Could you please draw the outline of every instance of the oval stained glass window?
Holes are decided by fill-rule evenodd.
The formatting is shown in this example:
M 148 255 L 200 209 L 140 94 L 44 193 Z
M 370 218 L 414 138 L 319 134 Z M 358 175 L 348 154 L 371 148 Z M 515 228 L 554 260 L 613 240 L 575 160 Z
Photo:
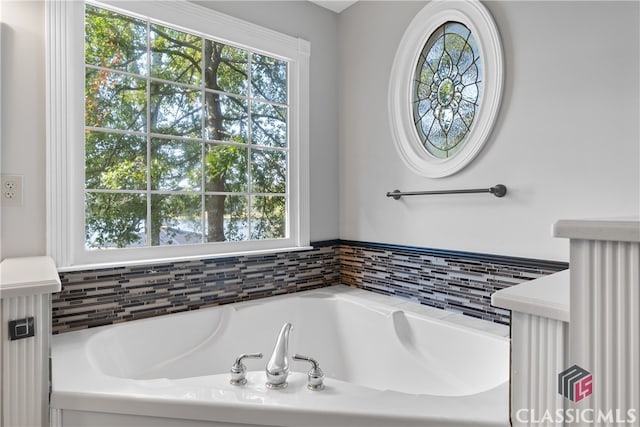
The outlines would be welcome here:
M 392 140 L 402 161 L 415 173 L 430 178 L 446 177 L 456 173 L 468 165 L 477 155 L 490 137 L 499 112 L 503 89 L 504 63 L 500 35 L 491 15 L 480 0 L 462 0 L 454 2 L 442 1 L 429 2 L 417 13 L 409 24 L 398 46 L 390 75 L 388 94 L 389 121 Z
M 464 145 L 478 113 L 482 91 L 482 65 L 476 41 L 468 27 L 461 23 L 449 21 L 437 28 L 429 37 L 420 54 L 415 71 L 413 97 L 413 118 L 420 141 L 429 154 L 441 160 L 454 156 Z

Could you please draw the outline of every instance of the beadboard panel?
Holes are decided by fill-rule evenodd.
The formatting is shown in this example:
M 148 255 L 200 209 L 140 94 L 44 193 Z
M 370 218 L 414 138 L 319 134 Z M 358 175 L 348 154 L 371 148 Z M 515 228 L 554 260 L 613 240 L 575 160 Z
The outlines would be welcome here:
M 2 407 L 0 423 L 5 426 L 44 426 L 49 424 L 48 398 L 49 366 L 50 308 L 51 299 L 49 294 L 40 294 L 36 295 L 20 296 L 2 299 L 1 322 L 4 327 L 9 321 L 29 317 L 34 317 L 35 336 L 27 338 L 12 340 L 3 331 L 2 340 L 2 393 L 3 399 L 1 403 Z
M 570 249 L 571 255 L 571 307 L 569 363 L 576 364 L 593 374 L 593 393 L 589 398 L 572 405 L 575 409 L 593 409 L 595 413 L 615 411 L 625 415 L 630 410 L 638 411 L 640 407 L 640 384 L 638 377 L 640 370 L 640 278 L 640 243 L 599 240 L 571 239 Z M 640 426 L 640 422 L 636 417 L 636 422 L 628 425 Z
M 512 343 L 511 366 L 511 419 L 514 426 L 529 426 L 536 425 L 535 416 L 539 418 L 547 412 L 555 415 L 557 410 L 564 410 L 564 397 L 557 392 L 558 387 L 557 380 L 558 373 L 566 369 L 566 362 L 568 323 L 561 321 L 514 311 L 512 315 L 511 334 Z

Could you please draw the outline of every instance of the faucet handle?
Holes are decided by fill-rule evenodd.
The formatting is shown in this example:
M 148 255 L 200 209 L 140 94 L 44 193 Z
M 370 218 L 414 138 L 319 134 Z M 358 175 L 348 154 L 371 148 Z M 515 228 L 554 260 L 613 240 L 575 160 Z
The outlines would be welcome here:
M 235 362 L 231 368 L 230 372 L 231 376 L 230 383 L 233 385 L 243 385 L 247 383 L 246 376 L 246 366 L 242 362 L 243 359 L 248 358 L 261 358 L 263 357 L 262 353 L 250 353 L 248 354 L 242 354 L 237 357 Z
M 315 391 L 324 390 L 323 378 L 324 380 L 324 374 L 320 367 L 318 362 L 314 359 L 310 357 L 297 354 L 293 354 L 292 358 L 297 361 L 306 361 L 311 363 L 312 367 L 308 374 L 308 383 L 307 387 L 311 390 Z

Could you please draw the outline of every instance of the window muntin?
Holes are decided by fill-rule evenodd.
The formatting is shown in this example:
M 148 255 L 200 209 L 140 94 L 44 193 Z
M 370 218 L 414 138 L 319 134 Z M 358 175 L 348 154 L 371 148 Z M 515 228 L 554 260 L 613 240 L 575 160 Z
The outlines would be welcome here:
M 146 246 L 184 245 L 209 242 L 278 239 L 288 238 L 289 184 L 289 62 L 149 20 L 88 4 L 85 11 L 85 244 L 87 248 L 132 248 Z
M 428 152 L 436 158 L 447 158 L 453 156 L 462 148 L 471 129 L 479 106 L 482 89 L 482 66 L 479 52 L 474 36 L 464 24 L 450 21 L 440 26 L 431 34 L 422 50 L 415 70 L 413 110 L 413 115 L 420 140 Z

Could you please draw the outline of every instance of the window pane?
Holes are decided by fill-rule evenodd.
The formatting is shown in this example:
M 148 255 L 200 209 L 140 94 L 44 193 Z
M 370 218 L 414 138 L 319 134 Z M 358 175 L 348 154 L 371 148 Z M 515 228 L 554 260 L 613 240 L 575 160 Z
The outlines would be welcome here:
M 205 206 L 207 221 L 207 242 L 230 241 L 239 241 L 248 239 L 248 226 L 247 197 L 243 196 L 221 195 L 205 196 Z
M 251 225 L 251 240 L 257 240 L 281 238 L 286 238 L 286 202 L 285 197 L 275 196 L 252 196 Z
M 441 26 L 431 35 L 421 54 L 421 58 L 427 58 L 425 63 L 430 69 L 434 73 L 438 70 L 438 66 L 441 58 L 444 52 L 444 26 Z
M 142 136 L 127 135 L 94 131 L 87 131 L 85 149 L 85 187 L 89 189 L 109 189 L 113 190 L 128 189 L 146 190 L 147 175 L 146 152 L 146 138 Z
M 463 99 L 460 103 L 460 113 L 461 117 L 467 128 L 470 128 L 474 117 L 476 108 L 475 104 L 468 102 Z
M 85 245 L 90 248 L 104 248 L 176 245 L 286 237 L 288 145 L 288 62 L 197 36 L 188 32 L 87 5 L 85 16 L 85 139 Z
M 223 95 L 211 92 L 205 92 L 206 113 L 205 124 L 207 137 L 208 139 L 224 141 L 231 141 L 241 143 L 246 143 L 247 139 L 247 127 L 248 117 L 246 100 L 242 98 Z
M 187 137 L 201 137 L 201 120 L 202 116 L 201 99 L 201 92 L 197 90 L 175 85 L 151 82 L 151 132 Z
M 247 149 L 237 146 L 206 144 L 205 171 L 206 191 L 215 192 L 247 192 L 247 170 L 248 156 Z
M 477 53 L 477 49 L 475 46 L 474 39 L 469 39 L 470 44 L 465 46 L 461 52 L 458 63 L 458 68 L 461 73 L 465 74 L 470 66 L 473 64 L 476 59 L 474 52 L 475 50 Z
M 201 204 L 202 196 L 178 195 L 151 195 L 151 217 L 152 221 L 151 228 L 151 246 L 176 245 L 191 244 L 202 243 Z
M 447 22 L 432 33 L 423 48 L 415 70 L 413 102 L 413 116 L 420 139 L 429 153 L 438 158 L 448 158 L 456 154 L 463 147 L 476 113 L 475 106 L 482 92 L 481 68 L 478 49 L 473 36 L 467 27 L 458 22 Z
M 146 44 L 147 42 L 146 23 L 135 18 L 115 13 L 90 5 L 85 5 L 85 60 L 88 64 L 120 70 L 142 75 L 146 74 L 147 68 Z
M 287 62 L 254 53 L 252 56 L 251 76 L 252 82 L 252 96 L 274 102 L 283 103 L 287 103 Z
M 287 108 L 254 101 L 252 104 L 252 143 L 255 144 L 274 147 L 287 147 Z
M 202 146 L 200 142 L 190 141 L 179 141 L 154 138 L 151 145 L 151 190 L 179 191 L 199 191 L 201 188 L 202 177 L 201 176 L 201 168 Z
M 462 84 L 465 89 L 469 85 L 476 85 L 479 81 L 478 68 L 475 63 L 470 65 L 462 76 L 461 81 Z
M 201 78 L 202 38 L 167 27 L 152 24 L 150 37 L 151 43 L 151 77 L 198 86 L 201 84 Z
M 119 73 L 95 70 L 87 68 L 85 84 L 85 122 L 87 126 L 139 131 L 145 130 L 146 116 L 146 83 L 144 79 L 136 78 Z
M 245 50 L 239 49 L 209 40 L 205 40 L 205 86 L 210 89 L 218 90 L 233 94 L 243 95 L 247 95 L 248 77 L 248 66 L 247 62 L 248 54 Z
M 255 193 L 286 193 L 286 188 L 287 164 L 285 152 L 272 150 L 260 150 L 254 149 L 251 154 L 251 174 L 252 186 L 251 191 Z
M 86 220 L 85 231 L 85 244 L 87 248 L 121 248 L 142 246 L 146 245 L 145 230 L 145 223 L 147 206 L 145 194 L 91 193 L 87 193 L 85 199 L 85 216 Z

